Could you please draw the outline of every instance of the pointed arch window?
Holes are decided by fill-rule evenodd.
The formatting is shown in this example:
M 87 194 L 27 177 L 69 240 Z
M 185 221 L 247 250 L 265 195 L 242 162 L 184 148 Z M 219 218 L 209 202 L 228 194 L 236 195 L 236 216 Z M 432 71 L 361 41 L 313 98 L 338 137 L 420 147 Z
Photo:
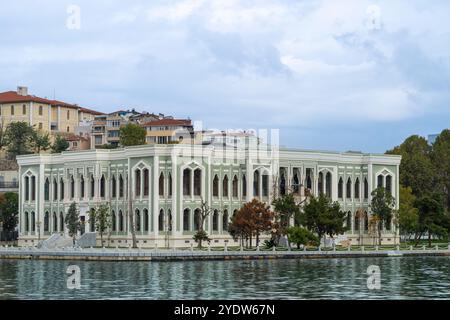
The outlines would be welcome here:
M 141 231 L 141 218 L 140 211 L 141 210 L 137 209 L 135 211 L 135 219 L 136 231 L 139 232 Z
M 116 198 L 117 194 L 116 178 L 114 174 L 112 177 L 111 184 L 111 186 L 112 198 Z
M 169 173 L 168 184 L 168 194 L 170 198 L 172 195 L 172 177 L 171 173 Z
M 354 195 L 355 199 L 360 199 L 360 183 L 359 178 L 356 178 L 355 184 L 354 187 Z
M 106 194 L 106 184 L 105 177 L 103 174 L 100 180 L 100 196 L 101 198 L 105 198 Z
M 341 176 L 338 183 L 338 198 L 342 199 L 343 197 L 343 180 Z
M 121 210 L 119 210 L 119 232 L 123 232 L 124 230 L 124 219 L 123 214 Z
M 228 197 L 229 193 L 228 192 L 228 188 L 229 182 L 228 177 L 226 174 L 223 180 L 222 193 L 223 197 Z
M 159 196 L 164 196 L 165 191 L 164 188 L 164 174 L 162 171 L 159 177 Z
M 123 198 L 124 194 L 124 180 L 122 174 L 120 174 L 119 177 L 119 198 Z
M 324 182 L 323 173 L 321 172 L 319 172 L 318 181 L 318 191 L 319 195 L 322 195 L 323 193 Z
M 58 184 L 56 178 L 54 178 L 53 181 L 53 199 L 55 202 L 58 198 Z
M 149 231 L 149 213 L 147 209 L 145 209 L 143 210 L 144 216 L 144 231 L 147 232 Z
M 164 231 L 164 211 L 162 208 L 159 213 L 158 220 L 158 230 L 160 231 Z
M 141 194 L 141 171 L 140 169 L 136 169 L 135 172 L 135 196 L 140 196 Z
M 183 172 L 183 195 L 188 196 L 192 195 L 191 194 L 191 171 L 189 168 L 185 168 Z
M 60 212 L 60 217 L 59 221 L 60 225 L 60 231 L 63 232 L 64 232 L 64 217 L 63 212 Z
M 71 175 L 70 182 L 70 198 L 73 199 L 74 199 L 75 195 L 75 183 L 73 175 Z
M 385 187 L 386 191 L 388 194 L 392 194 L 392 177 L 391 175 L 387 175 L 386 178 L 386 183 Z
M 245 197 L 247 196 L 247 185 L 246 176 L 247 175 L 243 174 L 242 179 L 242 196 Z
M 332 176 L 330 172 L 327 172 L 325 179 L 326 183 L 325 188 L 325 193 L 328 198 L 331 198 L 332 196 Z
M 352 182 L 350 176 L 347 181 L 346 188 L 346 197 L 347 199 L 351 199 L 352 195 L 351 194 L 352 186 Z
M 57 216 L 56 212 L 53 212 L 53 232 L 57 232 L 58 230 L 57 231 L 58 227 Z
M 218 211 L 219 210 L 214 210 L 213 217 L 213 223 L 212 230 L 214 231 L 218 231 L 219 216 Z
M 85 182 L 84 177 L 85 176 L 81 175 L 80 180 L 80 197 L 83 198 L 85 197 Z
M 190 229 L 190 211 L 189 209 L 185 209 L 183 213 L 183 231 L 189 231 Z
M 169 208 L 168 213 L 168 231 L 171 232 L 172 230 L 172 225 L 173 223 L 171 210 Z
M 260 195 L 260 186 L 259 182 L 260 180 L 260 175 L 258 170 L 257 169 L 254 173 L 253 191 L 253 193 L 255 197 L 259 197 Z
M 215 175 L 213 181 L 213 197 L 218 197 L 219 195 L 219 179 L 217 175 Z
M 194 230 L 196 231 L 200 230 L 201 224 L 201 214 L 200 209 L 196 209 L 194 212 Z
M 269 176 L 267 174 L 263 174 L 262 177 L 262 196 L 264 197 L 268 197 L 269 195 Z
M 366 177 L 364 180 L 364 199 L 368 199 L 369 189 L 368 185 L 368 181 Z
M 61 201 L 64 200 L 64 181 L 62 177 L 60 180 L 60 199 Z
M 235 175 L 233 179 L 232 186 L 232 196 L 233 198 L 237 198 L 238 196 L 238 179 L 236 175 Z
M 48 178 L 46 178 L 44 186 L 44 199 L 45 201 L 49 201 L 50 195 L 50 183 Z
M 49 232 L 49 212 L 45 212 L 44 219 L 44 232 Z
M 149 171 L 146 167 L 143 171 L 143 188 L 144 188 L 143 192 L 144 196 L 148 196 L 149 194 Z
M 201 182 L 202 184 L 201 177 L 201 171 L 200 169 L 196 169 L 194 172 L 194 196 L 200 196 L 201 194 L 201 189 L 202 187 Z
M 90 178 L 90 197 L 93 198 L 94 198 L 95 194 L 95 180 L 93 175 L 91 175 Z
M 224 210 L 223 219 L 222 223 L 223 221 L 222 227 L 223 225 L 223 231 L 228 231 L 228 223 L 229 221 L 228 210 Z

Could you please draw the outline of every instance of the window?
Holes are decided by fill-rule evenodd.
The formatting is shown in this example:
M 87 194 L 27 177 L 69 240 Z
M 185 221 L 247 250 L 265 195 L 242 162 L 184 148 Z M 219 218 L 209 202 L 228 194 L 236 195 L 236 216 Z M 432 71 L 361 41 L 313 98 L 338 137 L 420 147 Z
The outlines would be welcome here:
M 60 225 L 60 231 L 63 232 L 64 232 L 64 217 L 63 212 L 60 212 L 60 217 L 59 221 Z
M 28 201 L 29 201 L 29 177 L 26 177 L 24 178 L 25 182 L 25 200 Z
M 119 198 L 123 198 L 124 194 L 124 181 L 122 175 L 120 175 L 119 178 Z
M 201 214 L 200 209 L 196 209 L 194 212 L 194 223 L 195 231 L 201 230 L 200 229 L 201 225 Z
M 379 188 L 383 187 L 383 176 L 381 175 L 380 174 L 377 178 L 377 188 Z
M 169 190 L 168 189 L 169 193 L 169 197 L 173 196 L 172 195 L 172 177 L 170 172 L 169 174 L 168 188 Z
M 85 184 L 84 177 L 85 176 L 81 175 L 80 180 L 80 198 L 84 198 L 85 196 Z
M 191 179 L 191 170 L 189 169 L 185 169 L 183 172 L 183 195 L 191 195 L 191 183 L 190 185 Z
M 238 196 L 238 179 L 236 175 L 235 175 L 233 179 L 232 186 L 232 196 L 233 198 L 237 198 Z
M 145 209 L 143 210 L 144 214 L 144 231 L 149 231 L 149 214 L 147 209 Z
M 64 200 L 64 182 L 62 178 L 60 180 L 60 199 L 61 201 Z
M 259 184 L 259 172 L 257 169 L 254 173 L 253 191 L 253 193 L 255 197 L 259 197 L 260 193 Z
M 135 221 L 136 231 L 139 232 L 141 231 L 141 218 L 139 209 L 136 209 L 135 212 Z
M 67 110 L 67 120 L 71 119 L 70 118 L 70 110 Z
M 280 194 L 281 195 L 285 195 L 286 193 L 286 181 L 284 172 L 284 168 L 280 176 L 279 190 Z
M 346 188 L 346 197 L 347 199 L 351 199 L 352 195 L 351 196 L 352 183 L 351 178 L 348 178 Z
M 368 182 L 366 177 L 364 180 L 364 199 L 368 199 L 369 190 L 368 189 Z
M 26 105 L 23 105 L 22 108 L 22 112 L 24 116 L 26 113 Z
M 35 201 L 36 197 L 36 178 L 37 177 L 33 176 L 31 178 L 31 201 Z
M 111 225 L 113 233 L 114 232 L 116 231 L 117 227 L 115 211 L 113 209 L 111 212 L 112 221 Z
M 11 105 L 11 115 L 14 115 L 14 105 Z
M 45 212 L 44 219 L 44 232 L 49 232 L 49 212 Z
M 101 145 L 102 143 L 102 136 L 96 135 L 95 138 L 95 144 L 97 145 Z
M 323 173 L 321 172 L 319 172 L 318 187 L 318 191 L 319 195 L 322 195 L 323 193 L 324 182 L 323 179 Z
M 70 132 L 70 128 L 71 127 L 67 126 L 67 132 Z
M 164 211 L 165 210 L 161 209 L 159 214 L 158 221 L 158 230 L 160 231 L 164 231 Z
M 185 209 L 183 213 L 183 231 L 189 231 L 190 229 L 190 211 L 189 209 Z
M 38 127 L 41 131 L 43 128 L 43 124 L 41 122 L 38 124 Z
M 159 179 L 159 196 L 164 196 L 164 174 L 161 172 Z
M 295 193 L 299 193 L 300 189 L 300 181 L 299 176 L 297 171 L 294 175 L 293 179 L 292 180 L 293 188 L 293 192 Z M 298 170 L 297 168 L 296 171 Z
M 70 185 L 70 197 L 72 200 L 75 196 L 75 182 L 73 176 L 71 176 Z
M 388 194 L 392 194 L 392 176 L 388 175 L 387 177 L 386 175 L 386 186 L 385 184 L 386 191 Z
M 106 195 L 105 188 L 105 177 L 103 174 L 100 181 L 100 196 L 101 198 L 105 198 L 105 193 Z
M 141 170 L 137 169 L 136 171 L 135 169 L 135 196 L 140 196 L 141 194 Z
M 117 193 L 116 191 L 117 187 L 116 184 L 116 180 L 115 175 L 113 175 L 112 180 L 112 186 L 111 190 L 112 192 L 112 197 L 115 198 L 116 198 Z
M 226 210 L 224 210 L 223 219 L 223 231 L 228 231 L 228 222 L 229 220 L 228 215 L 228 211 Z
M 308 189 L 312 189 L 312 170 L 311 168 L 307 168 L 306 171 L 306 188 Z
M 121 210 L 119 210 L 119 232 L 123 232 L 124 230 L 124 221 L 123 214 Z
M 326 175 L 326 181 L 325 192 L 327 197 L 330 198 L 331 198 L 332 194 L 332 177 L 330 172 L 329 171 Z
M 94 177 L 95 176 L 91 175 L 90 180 L 90 197 L 93 198 L 94 198 L 95 194 L 95 182 Z
M 262 196 L 264 197 L 268 197 L 269 193 L 269 176 L 267 174 L 263 174 L 265 175 L 262 175 Z
M 355 199 L 359 199 L 360 197 L 360 185 L 359 178 L 357 178 L 355 182 L 354 191 L 354 195 Z
M 58 227 L 57 218 L 56 212 L 53 212 L 53 232 L 57 232 L 58 230 L 57 231 Z
M 242 193 L 243 197 L 246 197 L 247 195 L 247 183 L 245 173 L 242 178 Z
M 219 195 L 219 180 L 217 175 L 216 174 L 213 180 L 213 197 L 218 197 Z
M 213 217 L 213 223 L 212 230 L 214 231 L 218 231 L 218 223 L 219 217 L 218 210 L 214 210 Z
M 194 196 L 200 196 L 201 194 L 201 171 L 200 169 L 196 169 L 194 172 Z
M 43 108 L 41 104 L 39 107 L 39 116 L 42 116 L 43 114 Z
M 223 180 L 223 188 L 222 193 L 223 197 L 228 197 L 228 177 L 226 174 Z
M 53 183 L 53 200 L 55 200 L 55 202 L 58 198 L 58 186 L 56 178 L 54 178 Z
M 28 232 L 29 232 L 29 216 L 28 212 L 25 212 L 25 231 Z
M 50 194 L 49 193 L 50 185 L 49 180 L 50 179 L 46 178 L 44 186 L 44 199 L 45 201 L 49 201 Z
M 339 180 L 338 185 L 338 198 L 342 199 L 343 197 L 343 181 L 342 176 Z
M 171 211 L 169 208 L 168 213 L 168 231 L 172 231 L 172 222 L 173 224 Z

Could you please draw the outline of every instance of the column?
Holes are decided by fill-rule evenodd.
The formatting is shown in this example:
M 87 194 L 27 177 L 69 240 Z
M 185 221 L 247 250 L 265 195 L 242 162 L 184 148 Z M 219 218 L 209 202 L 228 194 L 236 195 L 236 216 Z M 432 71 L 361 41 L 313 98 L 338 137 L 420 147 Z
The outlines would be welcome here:
M 159 215 L 159 156 L 155 155 L 154 154 L 153 161 L 153 180 L 152 178 L 153 186 L 153 221 L 155 240 L 159 233 L 158 219 Z M 152 181 L 149 181 L 149 186 L 151 182 Z

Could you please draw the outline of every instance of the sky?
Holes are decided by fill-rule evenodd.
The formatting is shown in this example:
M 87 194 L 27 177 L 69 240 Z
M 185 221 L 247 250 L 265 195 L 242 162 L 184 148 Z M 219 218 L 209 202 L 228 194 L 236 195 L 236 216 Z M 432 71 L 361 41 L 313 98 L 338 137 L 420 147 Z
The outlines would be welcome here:
M 15 90 L 18 85 L 28 86 L 30 94 L 66 101 L 105 112 L 128 108 L 202 121 L 203 129 L 279 129 L 280 145 L 297 148 L 342 151 L 348 150 L 381 153 L 397 145 L 413 133 L 425 136 L 450 128 L 450 1 L 372 0 L 209 0 L 149 1 L 89 0 L 39 0 L 0 0 L 0 91 Z

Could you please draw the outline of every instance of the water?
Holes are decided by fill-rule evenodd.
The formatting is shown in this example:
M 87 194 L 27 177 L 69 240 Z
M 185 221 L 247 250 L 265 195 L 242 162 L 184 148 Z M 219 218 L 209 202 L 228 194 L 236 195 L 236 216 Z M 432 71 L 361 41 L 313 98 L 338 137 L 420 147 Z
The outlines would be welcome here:
M 202 261 L 170 262 L 86 262 L 22 260 L 0 260 L 0 299 L 191 299 L 387 299 L 450 299 L 450 257 L 394 258 L 370 258 L 306 260 Z M 72 264 L 78 265 L 81 270 L 81 290 L 68 290 L 66 268 Z M 372 291 L 367 289 L 367 268 L 371 265 L 378 265 L 381 270 L 381 290 Z

